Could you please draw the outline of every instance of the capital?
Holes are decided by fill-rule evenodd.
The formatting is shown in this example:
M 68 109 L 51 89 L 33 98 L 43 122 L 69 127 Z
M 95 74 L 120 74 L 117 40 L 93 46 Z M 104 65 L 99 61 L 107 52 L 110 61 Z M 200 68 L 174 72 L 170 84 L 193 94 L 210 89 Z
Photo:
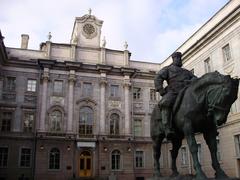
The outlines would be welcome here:
M 106 77 L 101 77 L 99 83 L 102 87 L 103 84 L 105 86 L 107 84 L 107 80 Z
M 124 82 L 123 87 L 126 88 L 130 88 L 131 87 L 131 83 L 130 80 L 124 80 Z

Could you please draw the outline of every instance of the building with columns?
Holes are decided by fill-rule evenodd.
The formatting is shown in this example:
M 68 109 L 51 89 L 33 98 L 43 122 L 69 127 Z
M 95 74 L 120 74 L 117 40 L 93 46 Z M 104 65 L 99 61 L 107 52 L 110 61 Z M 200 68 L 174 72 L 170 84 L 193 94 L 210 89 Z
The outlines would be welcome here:
M 153 107 L 158 103 L 160 96 L 155 92 L 153 80 L 156 73 L 163 67 L 170 64 L 172 60 L 168 58 L 160 64 L 135 61 L 131 60 L 131 54 L 127 48 L 127 43 L 123 44 L 123 50 L 115 50 L 106 48 L 106 40 L 100 41 L 103 22 L 90 13 L 76 18 L 69 44 L 52 43 L 50 34 L 48 41 L 41 43 L 39 51 L 28 49 L 29 35 L 22 35 L 21 48 L 15 48 L 5 47 L 1 33 L 0 36 L 0 179 L 17 179 L 21 177 L 27 179 L 89 179 L 93 178 L 106 179 L 142 180 L 152 176 L 153 168 L 152 142 L 150 136 L 150 118 Z M 194 71 L 195 75 L 200 76 L 210 71 L 218 70 L 219 72 L 233 76 L 240 76 L 239 64 L 240 60 L 240 2 L 236 0 L 231 0 L 176 50 L 183 53 L 184 68 Z M 234 104 L 229 115 L 227 123 L 219 128 L 218 145 L 220 149 L 218 155 L 221 165 L 229 176 L 240 176 L 240 114 L 240 103 L 238 99 Z M 199 156 L 203 169 L 210 177 L 214 176 L 211 164 L 209 152 L 201 134 L 197 134 Z M 184 139 L 178 158 L 178 170 L 184 174 L 194 173 L 188 148 Z M 165 141 L 162 147 L 161 166 L 162 175 L 170 175 L 170 160 L 171 144 Z

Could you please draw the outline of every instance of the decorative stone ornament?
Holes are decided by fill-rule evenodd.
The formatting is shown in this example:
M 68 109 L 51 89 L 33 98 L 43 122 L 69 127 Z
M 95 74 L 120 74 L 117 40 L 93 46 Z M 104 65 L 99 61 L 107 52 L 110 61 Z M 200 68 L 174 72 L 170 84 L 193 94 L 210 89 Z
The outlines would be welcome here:
M 90 23 L 87 23 L 83 25 L 82 32 L 84 36 L 88 39 L 92 39 L 92 38 L 96 37 L 97 33 L 96 29 L 94 25 Z

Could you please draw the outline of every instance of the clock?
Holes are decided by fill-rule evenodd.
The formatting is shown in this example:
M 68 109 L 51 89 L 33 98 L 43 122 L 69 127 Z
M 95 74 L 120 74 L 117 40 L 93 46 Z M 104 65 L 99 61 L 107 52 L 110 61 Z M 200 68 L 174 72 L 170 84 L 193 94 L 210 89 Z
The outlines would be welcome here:
M 94 38 L 97 34 L 96 28 L 95 28 L 93 24 L 87 23 L 85 25 L 84 23 L 82 30 L 83 34 L 86 38 L 90 39 Z

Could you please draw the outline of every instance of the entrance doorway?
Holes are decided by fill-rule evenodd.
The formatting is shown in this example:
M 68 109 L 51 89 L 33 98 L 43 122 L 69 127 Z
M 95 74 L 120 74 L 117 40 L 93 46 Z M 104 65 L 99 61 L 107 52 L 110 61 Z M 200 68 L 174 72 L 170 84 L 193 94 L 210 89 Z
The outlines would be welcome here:
M 79 176 L 82 177 L 88 177 L 92 176 L 92 157 L 90 152 L 88 151 L 85 151 L 81 152 L 79 159 Z

